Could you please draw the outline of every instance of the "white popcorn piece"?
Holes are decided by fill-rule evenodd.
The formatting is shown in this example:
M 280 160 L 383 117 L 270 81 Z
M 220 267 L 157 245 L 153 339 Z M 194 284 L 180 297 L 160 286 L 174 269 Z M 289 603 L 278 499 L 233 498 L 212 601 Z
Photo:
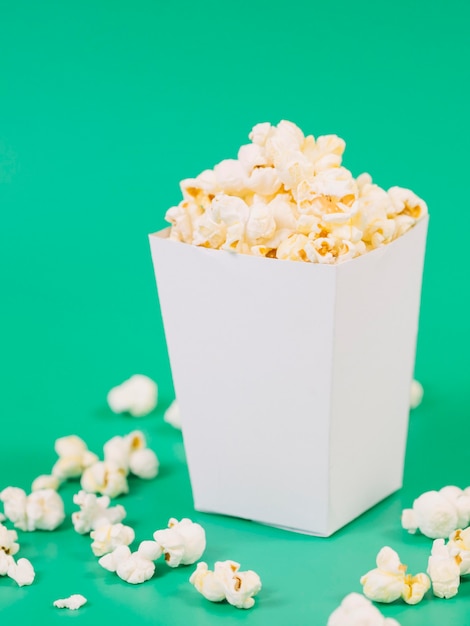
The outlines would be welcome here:
M 75 531 L 81 534 L 86 534 L 103 526 L 107 526 L 116 524 L 120 522 L 125 518 L 126 514 L 125 508 L 121 505 L 117 505 L 109 507 L 111 497 L 107 496 L 98 497 L 94 494 L 82 490 L 73 496 L 73 502 L 80 507 L 80 511 L 72 512 L 72 521 Z
M 412 509 L 404 509 L 402 513 L 402 527 L 412 534 L 418 531 L 431 539 L 446 538 L 455 530 L 467 526 L 470 520 L 470 504 L 469 495 L 457 487 L 446 487 L 438 491 L 429 491 L 422 494 L 414 501 Z
M 351 593 L 343 599 L 340 605 L 330 616 L 326 626 L 399 626 L 399 624 L 394 618 L 385 618 L 375 606 L 366 598 L 362 595 L 357 593 Z
M 18 536 L 16 531 L 12 530 L 8 530 L 4 525 L 0 523 L 0 556 L 2 553 L 13 556 L 17 553 L 19 549 L 19 545 L 17 542 Z
M 77 610 L 87 603 L 87 599 L 83 595 L 79 594 L 74 594 L 66 598 L 53 601 L 53 606 L 61 609 L 66 608 L 70 610 Z
M 143 479 L 151 479 L 157 476 L 159 469 L 159 463 L 158 458 L 154 451 L 148 448 L 138 450 L 130 456 L 130 463 L 129 467 L 131 472 L 136 476 Z
M 107 399 L 108 403 L 111 409 L 114 413 L 122 413 L 127 412 L 134 417 L 142 417 L 149 414 L 156 407 L 158 398 L 158 388 L 156 383 L 147 376 L 138 374 L 131 377 L 120 385 L 115 387 L 108 392 Z
M 91 493 L 99 493 L 114 498 L 122 494 L 128 493 L 129 489 L 126 476 L 127 474 L 126 470 L 113 463 L 106 461 L 100 461 L 91 466 L 84 471 L 81 478 L 81 486 L 84 491 Z
M 417 408 L 421 404 L 424 394 L 424 390 L 422 385 L 418 380 L 413 380 L 411 385 L 410 398 L 410 408 L 413 409 Z
M 58 477 L 52 474 L 53 475 L 39 475 L 33 482 L 31 486 L 31 491 L 36 491 L 44 489 L 52 489 L 56 491 L 60 488 L 61 481 Z
M 0 576 L 4 576 L 7 575 L 10 566 L 15 563 L 13 557 L 2 550 L 0 550 Z
M 97 456 L 89 450 L 86 444 L 81 438 L 76 435 L 71 435 L 57 439 L 55 443 L 55 450 L 59 457 L 58 461 L 54 465 L 52 469 L 52 474 L 60 481 L 81 476 L 84 470 L 98 460 Z
M 460 574 L 463 575 L 470 574 L 470 527 L 463 529 L 458 529 L 451 534 L 447 546 L 456 563 L 459 567 Z
M 99 557 L 114 551 L 114 550 L 120 546 L 128 546 L 134 541 L 135 537 L 134 530 L 130 527 L 117 522 L 116 524 L 110 524 L 100 525 L 94 530 L 90 531 L 90 536 L 93 540 L 91 547 L 94 555 Z
M 4 503 L 6 517 L 18 528 L 25 531 L 44 530 L 53 530 L 59 526 L 65 518 L 64 507 L 63 501 L 57 492 L 52 489 L 43 489 L 35 491 L 28 496 L 24 490 L 13 487 L 9 487 L 0 492 L 0 498 Z
M 35 576 L 35 572 L 33 567 L 31 563 L 28 559 L 24 558 L 20 558 L 16 563 L 13 559 L 10 563 L 8 568 L 7 575 L 15 581 L 20 587 L 23 586 L 30 585 L 33 583 Z
M 247 189 L 247 177 L 246 172 L 242 164 L 237 160 L 231 159 L 227 159 L 222 161 L 214 167 L 214 172 L 218 187 L 223 190 L 228 194 L 243 194 Z
M 127 546 L 120 546 L 111 553 L 104 556 L 99 560 L 99 564 L 109 571 L 114 572 L 123 580 L 131 584 L 139 584 L 151 579 L 155 571 L 155 564 L 153 561 L 153 557 L 159 558 L 161 554 L 161 548 L 152 541 L 141 542 L 138 550 L 133 554 Z
M 391 199 L 393 208 L 393 214 L 399 216 L 407 216 L 415 221 L 421 218 L 428 213 L 428 209 L 426 203 L 410 190 L 405 188 L 394 186 L 387 191 Z
M 175 428 L 181 430 L 182 426 L 182 422 L 180 408 L 176 398 L 170 405 L 164 414 L 163 418 L 165 422 L 166 422 Z
M 360 581 L 363 586 L 364 595 L 371 600 L 384 603 L 390 603 L 401 597 L 407 604 L 415 604 L 421 601 L 424 595 L 430 587 L 430 581 L 426 574 L 422 573 L 413 576 L 406 573 L 406 566 L 401 563 L 398 554 L 391 547 L 386 546 L 379 551 L 376 561 L 377 568 L 370 571 L 361 577 Z
M 444 539 L 436 539 L 433 543 L 431 555 L 428 560 L 428 567 L 427 571 L 431 580 L 434 595 L 441 598 L 450 598 L 454 596 L 458 593 L 460 582 L 460 569 L 448 546 L 445 545 Z
M 203 562 L 199 563 L 189 580 L 202 595 L 209 600 L 215 602 L 221 601 L 225 599 L 232 605 L 238 608 L 248 609 L 253 607 L 255 603 L 254 596 L 258 594 L 262 587 L 260 578 L 256 573 L 250 570 L 243 572 L 239 572 L 240 564 L 229 560 L 222 562 L 216 562 L 214 568 L 213 572 L 209 570 L 207 564 Z
M 167 529 L 157 530 L 153 535 L 154 539 L 161 547 L 166 563 L 171 567 L 176 567 L 180 565 L 187 565 L 192 564 L 201 557 L 206 547 L 206 539 L 204 529 L 199 524 L 192 522 L 189 518 L 184 518 L 179 521 L 174 518 L 170 518 Z

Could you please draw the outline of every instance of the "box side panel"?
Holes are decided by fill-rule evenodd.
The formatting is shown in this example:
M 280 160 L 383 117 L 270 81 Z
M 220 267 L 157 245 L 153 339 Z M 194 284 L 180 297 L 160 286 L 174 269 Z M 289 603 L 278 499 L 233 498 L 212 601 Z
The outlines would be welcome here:
M 330 467 L 331 515 L 331 530 L 339 528 L 400 487 L 402 482 L 410 400 L 410 388 L 414 367 L 427 223 L 426 218 L 398 240 L 353 262 L 338 267 L 334 362 Z
M 204 249 L 151 237 L 151 245 L 175 388 L 183 418 L 183 433 L 196 508 L 250 519 L 309 532 L 326 534 L 328 503 L 328 429 L 331 376 L 333 312 L 335 273 L 326 268 L 312 274 L 306 264 L 263 259 Z

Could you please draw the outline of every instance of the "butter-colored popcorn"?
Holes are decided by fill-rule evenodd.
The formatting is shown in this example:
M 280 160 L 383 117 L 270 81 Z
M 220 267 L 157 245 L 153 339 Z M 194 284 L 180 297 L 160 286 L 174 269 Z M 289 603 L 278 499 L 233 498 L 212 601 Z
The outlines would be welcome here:
M 223 189 L 226 194 L 239 194 L 243 195 L 247 190 L 247 177 L 246 172 L 242 164 L 237 159 L 227 159 L 222 161 L 214 167 L 214 172 L 218 187 Z
M 53 475 L 39 475 L 33 482 L 31 486 L 31 491 L 36 491 L 44 489 L 52 489 L 56 491 L 58 490 L 61 484 L 61 480 L 56 476 L 52 474 Z
M 58 608 L 66 608 L 70 610 L 77 610 L 87 603 L 87 599 L 83 595 L 79 594 L 73 594 L 67 598 L 55 600 L 52 605 Z
M 400 626 L 396 619 L 384 617 L 376 607 L 366 598 L 362 595 L 357 593 L 351 593 L 343 599 L 340 605 L 330 616 L 326 626 Z
M 463 530 L 459 529 L 451 533 L 447 546 L 449 550 L 459 567 L 460 574 L 463 575 L 470 574 L 470 527 Z
M 90 532 L 90 536 L 93 540 L 91 548 L 95 556 L 102 556 L 114 551 L 118 547 L 123 545 L 126 546 L 130 545 L 135 539 L 135 535 L 134 530 L 130 527 L 119 523 L 113 524 L 99 525 L 96 529 Z
M 239 572 L 240 564 L 230 560 L 222 562 L 215 562 L 214 571 L 209 571 L 206 562 L 200 562 L 195 570 L 188 581 L 206 598 L 211 601 L 218 602 L 226 599 L 229 603 L 238 608 L 249 609 L 255 604 L 254 596 L 261 590 L 261 581 L 259 577 L 255 572 L 251 571 Z
M 136 430 L 124 437 L 116 436 L 104 444 L 104 454 L 105 462 L 112 464 L 124 471 L 126 475 L 130 472 L 141 478 L 149 479 L 153 478 L 158 474 L 159 464 L 158 458 L 154 451 L 150 450 L 147 446 L 146 440 L 144 434 L 140 431 Z
M 174 518 L 170 518 L 167 529 L 159 530 L 155 531 L 153 535 L 154 539 L 161 547 L 166 563 L 171 567 L 192 564 L 198 560 L 202 555 L 206 546 L 205 530 L 199 524 L 192 522 L 189 518 L 184 518 L 179 521 Z
M 387 545 L 379 551 L 376 561 L 378 567 L 370 571 L 361 577 L 360 581 L 363 586 L 364 595 L 371 600 L 379 602 L 388 603 L 392 602 L 401 597 L 407 604 L 415 604 L 422 600 L 423 596 L 430 587 L 430 582 L 428 577 L 423 572 L 414 576 L 406 573 L 407 567 L 401 563 L 398 554 Z
M 182 422 L 180 408 L 176 398 L 170 405 L 164 414 L 163 418 L 165 422 L 166 422 L 175 428 L 181 430 L 182 426 Z
M 458 593 L 460 582 L 460 569 L 458 564 L 449 547 L 445 545 L 444 539 L 435 539 L 433 545 L 431 555 L 428 560 L 428 567 L 427 571 L 431 580 L 434 595 L 441 598 L 450 598 L 454 596 Z
M 91 466 L 84 471 L 81 478 L 81 486 L 84 491 L 91 493 L 99 493 L 114 498 L 122 494 L 128 493 L 129 489 L 126 476 L 128 472 L 114 463 L 106 461 L 100 461 Z
M 52 474 L 60 481 L 81 476 L 84 470 L 91 465 L 97 462 L 98 458 L 95 454 L 88 450 L 86 443 L 79 437 L 75 435 L 71 435 L 57 439 L 55 443 L 55 450 L 59 457 L 58 461 L 54 465 L 52 469 Z
M 158 396 L 158 388 L 156 383 L 148 377 L 144 375 L 137 374 L 132 376 L 120 385 L 115 387 L 110 390 L 107 396 L 107 400 L 111 410 L 115 413 L 122 413 L 127 412 L 134 417 L 141 417 L 146 415 L 153 411 L 157 404 Z
M 13 523 L 15 527 L 25 531 L 44 530 L 53 530 L 59 526 L 65 518 L 64 507 L 63 501 L 57 492 L 51 489 L 43 489 L 33 492 L 27 496 L 23 489 L 12 487 L 8 487 L 0 493 L 0 498 L 4 503 L 5 515 Z
M 8 530 L 4 525 L 0 523 L 0 556 L 3 552 L 3 554 L 14 556 L 19 550 L 19 545 L 17 542 L 18 536 L 16 531 L 12 530 Z
M 155 571 L 155 565 L 153 557 L 158 558 L 161 554 L 161 548 L 153 542 L 142 542 L 137 551 L 133 553 L 127 546 L 120 546 L 111 553 L 104 556 L 99 559 L 99 564 L 109 571 L 114 572 L 123 580 L 132 584 L 139 584 L 151 579 Z M 154 544 L 151 546 L 141 544 Z
M 424 391 L 423 387 L 419 381 L 413 380 L 411 385 L 410 398 L 410 408 L 413 409 L 417 408 L 421 403 L 424 395 Z
M 454 530 L 468 526 L 470 519 L 470 502 L 469 495 L 459 488 L 450 486 L 444 488 L 439 491 L 427 491 L 414 500 L 412 509 L 404 509 L 402 513 L 402 527 L 413 535 L 418 530 L 426 536 L 433 539 L 440 538 L 447 538 Z
M 80 507 L 80 511 L 76 511 L 72 513 L 72 521 L 75 531 L 81 534 L 86 534 L 103 526 L 117 524 L 125 518 L 126 514 L 125 508 L 121 505 L 116 505 L 109 508 L 110 500 L 110 496 L 104 496 L 98 497 L 94 494 L 82 490 L 73 496 L 73 502 Z

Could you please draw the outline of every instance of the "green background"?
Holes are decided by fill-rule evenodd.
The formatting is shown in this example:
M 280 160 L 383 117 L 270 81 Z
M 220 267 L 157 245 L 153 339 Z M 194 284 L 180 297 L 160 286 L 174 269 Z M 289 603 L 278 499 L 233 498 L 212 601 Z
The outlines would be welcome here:
M 89 548 L 89 539 L 73 532 L 69 518 L 57 532 L 20 533 L 21 555 L 32 560 L 38 575 L 34 585 L 20 589 L 9 578 L 0 579 L 0 621 L 31 619 L 52 625 L 72 618 L 83 623 L 198 624 L 323 624 L 346 593 L 360 590 L 359 577 L 374 566 L 375 553 L 385 544 L 394 547 L 413 572 L 425 570 L 431 540 L 406 534 L 400 527 L 400 513 L 420 492 L 449 484 L 470 485 L 469 453 L 468 328 L 468 164 L 469 4 L 463 1 L 405 2 L 248 2 L 126 2 L 97 0 L 28 2 L 5 0 L 0 5 L 0 386 L 1 390 L 0 489 L 10 484 L 28 489 L 34 476 L 49 471 L 55 459 L 53 443 L 58 436 L 77 433 L 97 452 L 108 438 L 141 427 L 161 459 L 161 475 L 152 482 L 132 481 L 130 494 L 122 499 L 138 540 L 147 539 L 171 517 L 189 516 L 203 524 L 208 536 L 207 562 L 231 558 L 260 573 L 264 586 L 253 611 L 208 603 L 186 582 L 193 567 L 171 570 L 161 563 L 153 580 L 134 588 L 99 567 Z M 431 216 L 423 291 L 416 374 L 425 387 L 424 404 L 412 413 L 403 489 L 329 539 L 310 538 L 244 521 L 194 513 L 180 433 L 163 422 L 162 414 L 174 396 L 146 235 L 164 226 L 164 211 L 181 198 L 177 182 L 235 154 L 255 122 L 293 120 L 308 134 L 337 133 L 347 141 L 345 164 L 355 175 L 368 170 L 381 186 L 408 186 L 428 202 Z M 414 608 L 399 602 L 382 608 L 404 626 L 470 625 L 470 582 L 463 582 L 458 597 L 447 601 L 428 596 Z M 108 389 L 136 372 L 148 374 L 160 384 L 160 403 L 155 413 L 140 420 L 112 414 L 105 403 Z M 76 613 L 52 609 L 53 599 L 82 592 L 90 603 Z M 78 485 L 70 482 L 62 490 L 68 514 L 75 509 L 71 499 Z

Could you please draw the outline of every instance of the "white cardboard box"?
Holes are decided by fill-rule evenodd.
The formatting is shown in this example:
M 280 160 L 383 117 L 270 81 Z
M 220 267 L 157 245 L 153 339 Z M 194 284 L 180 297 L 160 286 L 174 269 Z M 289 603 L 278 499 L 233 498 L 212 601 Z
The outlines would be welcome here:
M 411 386 L 414 365 L 427 223 L 427 217 L 395 242 L 343 264 L 333 266 L 256 257 L 197 247 L 168 240 L 168 229 L 149 236 L 176 394 L 183 419 L 183 434 L 196 510 L 235 516 L 326 537 L 402 486 Z

